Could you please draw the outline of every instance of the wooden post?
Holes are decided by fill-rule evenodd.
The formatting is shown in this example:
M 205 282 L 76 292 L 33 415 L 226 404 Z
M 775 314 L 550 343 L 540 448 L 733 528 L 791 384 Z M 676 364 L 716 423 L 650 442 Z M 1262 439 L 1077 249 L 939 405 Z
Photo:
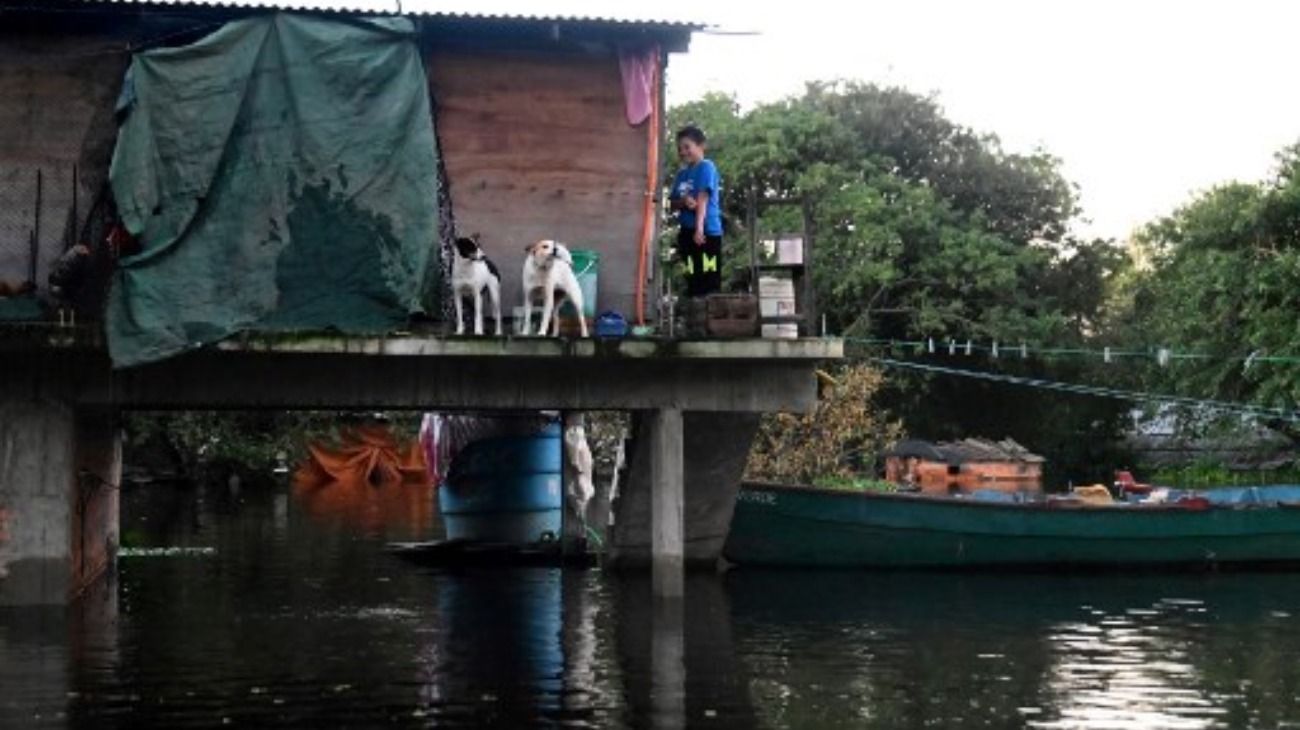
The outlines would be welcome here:
M 664 408 L 655 411 L 650 418 L 651 460 L 651 558 L 653 593 L 656 599 L 681 599 L 684 594 L 684 472 L 682 411 L 677 408 Z
M 35 203 L 33 219 L 33 227 L 30 235 L 29 268 L 29 281 L 32 285 L 40 287 L 37 282 L 39 273 L 40 245 L 41 211 L 43 200 L 43 172 L 39 167 L 36 172 L 36 184 Z
M 803 270 L 800 297 L 800 312 L 804 317 L 803 325 L 805 336 L 813 337 L 822 335 L 818 308 L 813 281 L 813 252 L 816 235 L 816 223 L 814 206 L 810 198 L 804 197 L 801 204 L 801 209 L 803 220 Z
M 757 249 L 758 245 L 758 194 L 756 188 L 751 186 L 748 191 L 747 199 L 746 220 L 747 234 L 749 238 L 750 260 L 750 284 L 749 289 L 750 293 L 756 296 L 762 296 L 759 287 L 759 262 Z

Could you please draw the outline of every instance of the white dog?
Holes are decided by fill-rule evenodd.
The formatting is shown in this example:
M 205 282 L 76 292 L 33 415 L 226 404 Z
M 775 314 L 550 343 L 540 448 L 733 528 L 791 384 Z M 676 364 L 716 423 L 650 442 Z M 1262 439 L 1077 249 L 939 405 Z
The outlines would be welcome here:
M 541 240 L 525 248 L 527 253 L 522 276 L 524 295 L 524 321 L 523 334 L 531 334 L 532 305 L 536 299 L 542 302 L 541 320 L 538 335 L 544 335 L 554 320 L 554 335 L 559 336 L 557 291 L 561 302 L 566 298 L 578 312 L 581 336 L 585 338 L 588 334 L 586 322 L 581 315 L 584 305 L 581 289 L 573 269 L 572 255 L 564 245 L 551 240 Z
M 496 336 L 503 335 L 500 305 L 500 275 L 498 269 L 483 251 L 476 235 L 468 238 L 457 238 L 455 242 L 456 253 L 452 270 L 452 283 L 457 323 L 456 335 L 464 334 L 463 299 L 468 297 L 473 299 L 474 313 L 474 335 L 483 335 L 483 308 L 482 293 L 486 289 L 492 306 L 495 319 Z

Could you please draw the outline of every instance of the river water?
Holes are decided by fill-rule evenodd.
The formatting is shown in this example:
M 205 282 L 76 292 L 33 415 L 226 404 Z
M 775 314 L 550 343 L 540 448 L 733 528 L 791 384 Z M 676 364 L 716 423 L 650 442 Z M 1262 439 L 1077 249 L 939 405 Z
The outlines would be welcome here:
M 121 559 L 117 576 L 71 609 L 0 609 L 0 727 L 172 728 L 199 727 L 438 727 L 1173 728 L 1300 728 L 1300 575 L 1114 576 L 931 575 L 736 571 L 726 576 L 692 576 L 681 624 L 654 608 L 644 577 L 619 578 L 594 569 L 438 570 L 414 567 L 382 552 L 386 540 L 428 536 L 435 528 L 375 511 L 313 510 L 285 493 L 157 488 L 124 493 L 123 527 L 135 543 L 174 550 L 142 550 Z

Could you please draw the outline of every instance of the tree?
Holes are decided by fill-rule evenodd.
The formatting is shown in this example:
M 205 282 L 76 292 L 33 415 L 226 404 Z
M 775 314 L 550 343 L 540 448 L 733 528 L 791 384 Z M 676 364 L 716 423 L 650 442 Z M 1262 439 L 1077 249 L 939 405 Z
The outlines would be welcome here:
M 1170 215 L 1145 227 L 1138 240 L 1151 254 L 1151 267 L 1135 280 L 1130 308 L 1116 325 L 1132 339 L 1148 346 L 1207 355 L 1205 359 L 1177 360 L 1148 374 L 1149 382 L 1192 396 L 1250 403 L 1295 411 L 1300 395 L 1300 145 L 1279 152 L 1276 176 L 1260 183 L 1228 183 L 1202 193 Z M 1269 424 L 1300 444 L 1300 424 L 1279 419 Z M 1292 359 L 1245 362 L 1252 355 L 1291 356 Z

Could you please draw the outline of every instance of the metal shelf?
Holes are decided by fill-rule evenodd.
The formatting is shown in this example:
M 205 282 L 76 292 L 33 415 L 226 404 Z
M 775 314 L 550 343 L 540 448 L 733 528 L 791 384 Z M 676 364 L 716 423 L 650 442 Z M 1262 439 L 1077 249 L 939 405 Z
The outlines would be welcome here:
M 803 324 L 808 320 L 802 315 L 784 315 L 762 316 L 759 317 L 760 324 Z

